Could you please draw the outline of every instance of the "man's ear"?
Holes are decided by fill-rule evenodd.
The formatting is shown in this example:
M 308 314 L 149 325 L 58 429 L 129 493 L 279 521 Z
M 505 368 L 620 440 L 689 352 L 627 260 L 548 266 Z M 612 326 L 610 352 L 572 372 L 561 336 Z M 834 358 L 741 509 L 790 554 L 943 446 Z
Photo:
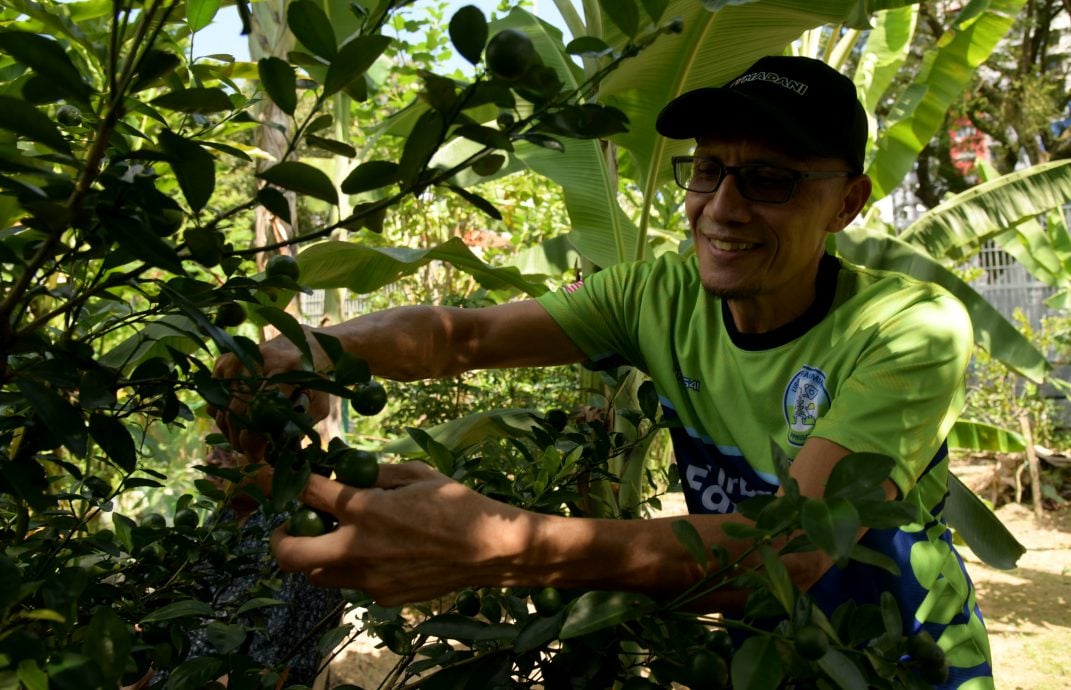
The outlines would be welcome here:
M 845 186 L 842 198 L 843 202 L 840 210 L 832 219 L 826 231 L 833 233 L 839 232 L 849 225 L 852 221 L 862 210 L 871 196 L 872 190 L 872 180 L 864 174 L 849 179 Z

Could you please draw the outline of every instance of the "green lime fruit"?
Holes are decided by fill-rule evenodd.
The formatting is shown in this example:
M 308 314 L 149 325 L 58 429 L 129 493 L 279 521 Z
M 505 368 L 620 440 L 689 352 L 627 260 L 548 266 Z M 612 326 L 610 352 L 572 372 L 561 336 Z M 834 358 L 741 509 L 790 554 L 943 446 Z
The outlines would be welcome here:
M 215 316 L 215 325 L 224 328 L 236 327 L 244 322 L 247 316 L 245 308 L 239 303 L 234 301 L 230 301 L 222 304 L 218 307 Z
M 379 470 L 378 456 L 374 453 L 358 449 L 348 449 L 339 456 L 334 465 L 334 471 L 337 480 L 349 486 L 360 488 L 370 488 L 376 486 Z
M 459 614 L 463 616 L 470 617 L 476 616 L 480 610 L 481 603 L 479 595 L 473 589 L 465 589 L 458 593 L 455 602 L 456 609 Z
M 142 548 L 138 553 L 138 560 L 144 563 L 152 565 L 157 565 L 163 562 L 166 556 L 166 552 L 162 545 L 157 542 L 154 542 Z
M 174 525 L 177 527 L 196 527 L 199 522 L 199 516 L 195 510 L 188 508 L 183 508 L 175 512 L 173 520 Z
M 562 595 L 558 589 L 548 586 L 538 591 L 531 597 L 536 610 L 541 616 L 552 616 L 559 612 L 563 605 Z
M 300 537 L 314 537 L 324 535 L 327 531 L 327 525 L 319 513 L 310 507 L 302 506 L 297 509 L 291 514 L 286 523 L 286 530 L 289 535 Z
M 77 107 L 70 105 L 63 105 L 58 108 L 56 112 L 56 118 L 58 123 L 64 126 L 71 127 L 80 125 L 83 120 L 81 112 Z
M 801 657 L 809 661 L 815 661 L 825 656 L 830 647 L 828 636 L 823 630 L 814 625 L 806 625 L 796 630 L 794 638 L 794 647 Z
M 248 424 L 251 430 L 268 433 L 280 431 L 288 422 L 290 418 L 289 410 L 290 402 L 279 391 L 269 391 L 258 394 L 250 403 L 248 409 Z
M 551 427 L 557 431 L 563 430 L 568 422 L 568 415 L 564 410 L 558 409 L 550 409 L 545 414 L 545 420 Z
M 708 647 L 727 660 L 732 658 L 735 650 L 731 637 L 728 632 L 721 630 L 714 632 L 709 641 Z
M 166 520 L 163 515 L 156 513 L 150 513 L 143 516 L 140 521 L 140 526 L 151 529 L 161 529 L 166 527 Z
M 685 665 L 683 680 L 688 687 L 693 689 L 718 690 L 729 687 L 729 669 L 725 660 L 719 654 L 707 649 L 700 649 L 690 656 Z
M 270 278 L 283 277 L 288 278 L 295 281 L 299 278 L 300 270 L 296 259 L 288 254 L 279 254 L 271 257 L 266 264 L 265 271 L 266 276 Z
M 366 416 L 374 416 L 383 410 L 387 401 L 387 394 L 385 388 L 375 380 L 354 386 L 354 396 L 350 402 L 357 413 Z
M 533 66 L 540 61 L 538 54 L 530 38 L 522 32 L 512 29 L 506 29 L 494 35 L 487 44 L 484 56 L 487 67 L 493 76 L 499 79 L 510 81 L 520 78 Z

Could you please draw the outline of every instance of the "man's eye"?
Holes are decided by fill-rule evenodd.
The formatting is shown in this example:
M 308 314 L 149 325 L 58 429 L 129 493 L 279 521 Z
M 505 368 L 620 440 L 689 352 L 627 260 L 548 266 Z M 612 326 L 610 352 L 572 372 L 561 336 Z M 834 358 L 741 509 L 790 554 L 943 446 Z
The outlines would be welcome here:
M 721 166 L 715 163 L 697 161 L 693 168 L 693 175 L 698 177 L 709 178 L 715 178 L 719 176 L 721 171 Z
M 790 172 L 777 168 L 762 167 L 746 168 L 748 183 L 754 186 L 766 188 L 779 188 L 791 183 L 793 177 Z

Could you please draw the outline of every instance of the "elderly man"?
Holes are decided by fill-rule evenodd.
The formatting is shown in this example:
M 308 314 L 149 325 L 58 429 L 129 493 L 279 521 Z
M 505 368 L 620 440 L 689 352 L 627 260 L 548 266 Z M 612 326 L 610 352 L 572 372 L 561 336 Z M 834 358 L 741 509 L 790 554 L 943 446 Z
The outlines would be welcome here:
M 867 451 L 891 456 L 896 463 L 885 485 L 886 496 L 919 509 L 919 522 L 899 529 L 868 531 L 860 540 L 899 563 L 900 577 L 856 562 L 840 570 L 820 551 L 783 557 L 793 581 L 829 614 L 844 600 L 876 604 L 882 591 L 892 591 L 899 603 L 906 634 L 927 630 L 944 650 L 952 668 L 945 687 L 991 687 L 988 643 L 973 589 L 941 518 L 949 465 L 942 441 L 961 408 L 972 333 L 964 308 L 940 288 L 899 275 L 856 267 L 826 253 L 827 238 L 847 227 L 868 201 L 872 183 L 862 172 L 868 120 L 850 81 L 818 60 L 767 56 L 725 86 L 691 91 L 670 102 L 658 116 L 657 131 L 670 138 L 695 140 L 694 154 L 673 159 L 675 181 L 687 191 L 685 206 L 695 248 L 693 256 L 664 255 L 656 260 L 612 266 L 587 278 L 581 287 L 480 310 L 408 306 L 372 314 L 326 329 L 382 377 L 406 380 L 452 375 L 470 369 L 617 362 L 633 364 L 654 379 L 667 418 L 674 421 L 673 442 L 690 514 L 688 518 L 705 541 L 739 554 L 745 545 L 724 536 L 723 524 L 748 521 L 734 511 L 738 501 L 779 490 L 771 442 L 792 460 L 790 472 L 805 496 L 820 496 L 832 468 L 849 453 Z M 314 539 L 275 534 L 273 549 L 282 567 L 306 572 L 316 584 L 364 589 L 386 604 L 421 600 L 468 585 L 565 587 L 642 591 L 659 597 L 681 592 L 701 576 L 700 568 L 674 536 L 671 519 L 618 521 L 538 515 L 488 499 L 418 463 L 383 467 L 379 488 L 358 491 L 314 475 L 303 499 L 338 516 L 339 529 Z M 299 353 L 283 338 L 264 344 L 265 374 L 299 367 Z M 745 592 L 721 592 L 702 603 L 730 615 L 741 609 Z M 226 356 L 217 367 L 220 376 L 237 375 L 238 363 Z M 238 447 L 256 442 L 237 428 L 229 434 Z

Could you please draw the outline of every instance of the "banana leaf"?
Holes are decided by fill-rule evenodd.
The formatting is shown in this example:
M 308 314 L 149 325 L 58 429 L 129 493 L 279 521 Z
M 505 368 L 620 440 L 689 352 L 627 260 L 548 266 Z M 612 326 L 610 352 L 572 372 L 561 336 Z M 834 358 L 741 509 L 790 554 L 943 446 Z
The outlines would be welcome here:
M 446 422 L 425 430 L 434 440 L 454 452 L 475 446 L 490 437 L 504 438 L 523 435 L 529 431 L 536 423 L 533 419 L 541 414 L 538 410 L 515 408 L 513 409 L 498 409 L 475 413 L 459 419 Z M 419 445 L 411 438 L 407 436 L 397 438 L 387 442 L 382 448 L 384 452 L 407 456 L 419 455 L 422 451 Z
M 1071 198 L 1071 161 L 1063 160 L 1039 164 L 1023 170 L 1007 174 L 964 191 L 925 213 L 899 236 L 904 241 L 921 247 L 933 257 L 957 259 L 969 255 L 985 241 L 1049 210 L 1060 208 Z
M 948 447 L 952 449 L 974 451 L 987 451 L 1007 453 L 1026 451 L 1026 442 L 1022 435 L 1013 431 L 982 422 L 961 419 L 956 421 L 947 438 Z
M 874 181 L 874 198 L 879 199 L 890 193 L 904 178 L 912 168 L 919 154 L 944 123 L 950 106 L 969 84 L 975 71 L 989 56 L 1011 27 L 1026 0 L 992 0 L 987 3 L 967 3 L 956 22 L 923 58 L 923 65 L 914 81 L 899 97 L 876 147 L 867 172 Z

